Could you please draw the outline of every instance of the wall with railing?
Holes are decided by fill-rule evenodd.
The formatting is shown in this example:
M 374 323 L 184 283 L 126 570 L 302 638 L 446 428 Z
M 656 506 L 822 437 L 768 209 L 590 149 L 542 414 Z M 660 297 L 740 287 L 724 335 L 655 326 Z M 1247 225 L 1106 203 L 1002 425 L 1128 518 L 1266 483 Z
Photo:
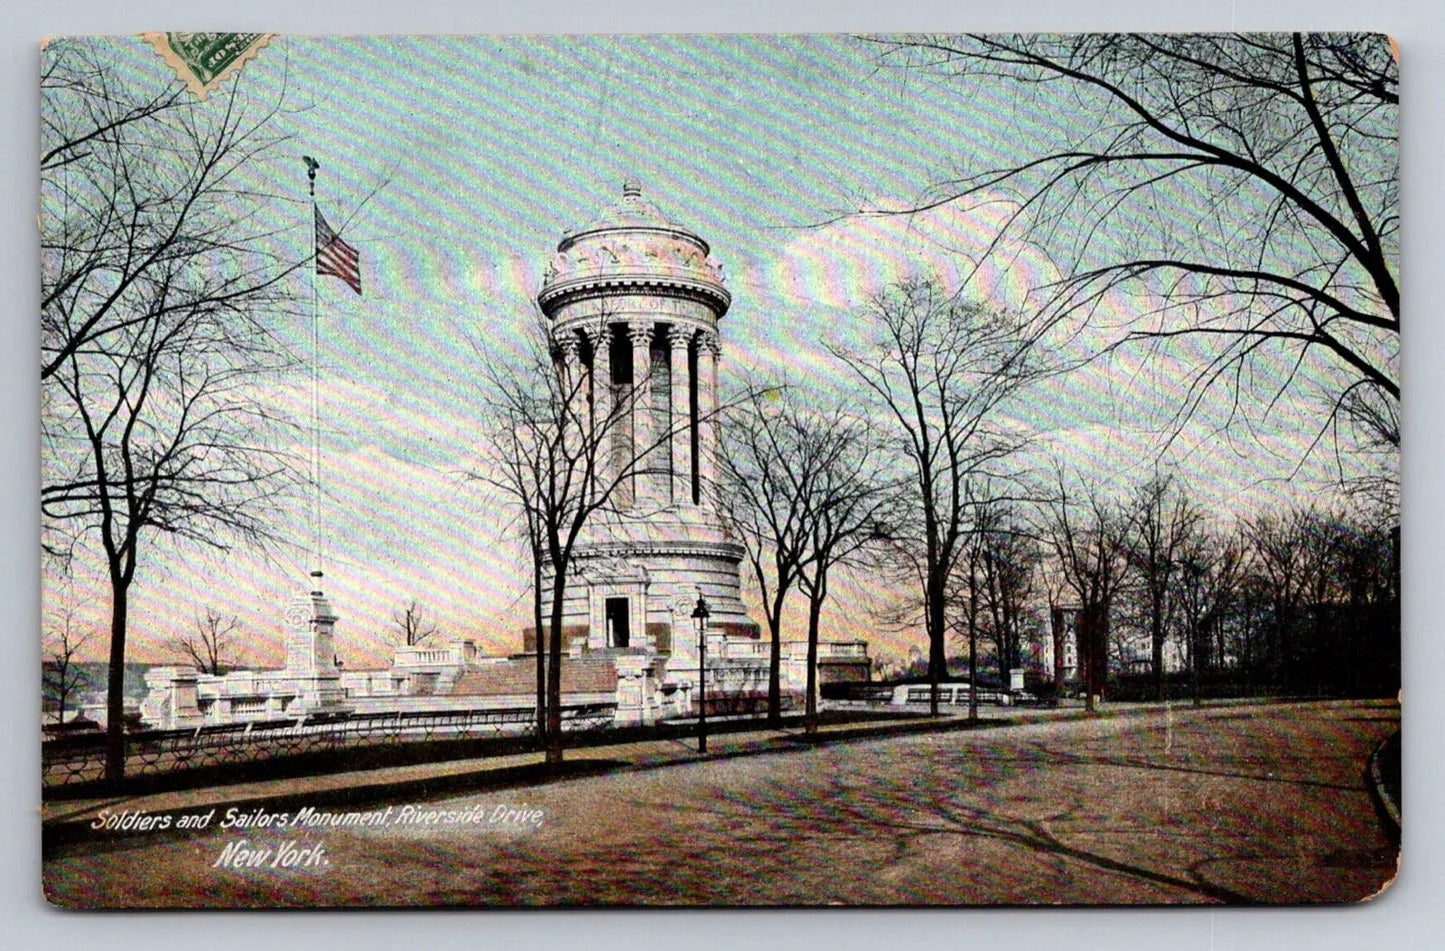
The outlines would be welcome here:
M 462 709 L 394 710 L 384 713 L 316 716 L 204 726 L 192 729 L 143 731 L 125 735 L 125 773 L 130 777 L 175 773 L 201 768 L 258 762 L 355 747 L 526 734 L 535 728 L 535 708 L 529 705 Z M 104 777 L 105 735 L 95 732 L 61 737 L 42 742 L 42 782 L 45 789 L 99 782 Z M 616 717 L 616 702 L 567 702 L 561 711 L 564 731 L 611 728 Z
M 449 645 L 436 647 L 414 646 L 398 648 L 395 653 L 393 663 L 398 668 L 452 666 L 460 666 L 466 662 L 464 645 Z

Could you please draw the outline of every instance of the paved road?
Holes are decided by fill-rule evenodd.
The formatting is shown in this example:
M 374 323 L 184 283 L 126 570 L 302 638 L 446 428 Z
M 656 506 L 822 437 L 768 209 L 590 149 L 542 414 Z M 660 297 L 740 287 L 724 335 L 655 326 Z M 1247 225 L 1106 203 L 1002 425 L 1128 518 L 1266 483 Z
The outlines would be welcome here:
M 1368 752 L 1399 723 L 1398 707 L 1380 702 L 1176 710 L 1127 718 L 1038 723 L 998 730 L 901 737 L 623 772 L 427 804 L 395 803 L 385 825 L 326 829 L 229 829 L 93 838 L 56 847 L 44 862 L 48 894 L 63 903 L 112 905 L 651 904 L 1146 903 L 1356 901 L 1377 892 L 1394 875 L 1396 854 L 1375 818 L 1364 775 Z M 483 817 L 470 824 L 407 825 L 395 821 L 406 805 Z M 271 849 L 261 867 L 215 867 L 227 848 Z M 298 850 L 321 842 L 323 851 L 285 869 L 271 862 L 293 840 Z

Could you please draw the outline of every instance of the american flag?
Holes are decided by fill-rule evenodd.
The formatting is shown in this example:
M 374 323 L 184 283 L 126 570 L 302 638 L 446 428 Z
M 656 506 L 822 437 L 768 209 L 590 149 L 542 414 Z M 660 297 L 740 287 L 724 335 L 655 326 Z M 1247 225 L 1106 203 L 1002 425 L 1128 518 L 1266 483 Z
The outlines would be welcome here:
M 315 206 L 315 243 L 316 273 L 320 276 L 330 275 L 342 278 L 358 295 L 362 294 L 358 252 L 333 231 L 318 208 Z

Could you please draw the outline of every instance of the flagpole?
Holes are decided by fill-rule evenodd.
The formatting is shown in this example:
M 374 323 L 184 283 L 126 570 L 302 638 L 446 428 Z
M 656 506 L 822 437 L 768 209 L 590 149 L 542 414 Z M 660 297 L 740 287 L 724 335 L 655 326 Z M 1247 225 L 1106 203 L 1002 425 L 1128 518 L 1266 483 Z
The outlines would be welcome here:
M 315 180 L 319 163 L 307 157 L 307 166 L 310 198 L 313 208 L 313 257 L 311 270 L 313 351 L 312 368 L 312 461 L 314 556 L 314 566 L 310 574 L 313 593 L 320 593 L 323 574 L 322 537 L 321 456 L 321 442 L 319 408 L 319 298 L 317 284 L 317 257 L 319 249 L 316 245 L 316 221 L 318 213 L 315 196 Z

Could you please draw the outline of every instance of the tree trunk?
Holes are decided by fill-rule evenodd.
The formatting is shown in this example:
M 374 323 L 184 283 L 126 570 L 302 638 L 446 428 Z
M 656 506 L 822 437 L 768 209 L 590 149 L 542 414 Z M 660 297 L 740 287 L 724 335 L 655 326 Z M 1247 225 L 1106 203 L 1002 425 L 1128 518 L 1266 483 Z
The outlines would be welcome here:
M 1006 697 L 1011 693 L 1012 673 L 1014 666 L 1014 656 L 1016 652 L 1013 644 L 1014 638 L 1008 631 L 1012 622 L 1006 622 L 1000 637 L 1001 645 L 1000 644 L 998 662 L 1000 678 L 1000 690 Z
M 969 624 L 969 681 L 970 685 L 969 704 L 969 721 L 976 724 L 978 718 L 978 697 L 976 688 L 977 676 L 977 661 L 976 657 L 977 639 L 977 628 L 976 621 L 971 618 Z
M 780 635 L 780 616 L 775 610 L 774 615 L 768 618 L 770 631 L 770 651 L 769 658 L 767 724 L 771 727 L 781 727 L 780 653 L 781 648 Z
M 125 777 L 125 764 L 124 681 L 125 667 L 125 648 L 128 613 L 128 583 L 112 572 L 112 611 L 107 693 L 107 714 L 105 760 L 105 776 L 108 781 L 119 781 Z
M 538 552 L 534 554 L 534 590 L 533 594 L 534 622 L 534 648 L 536 652 L 536 701 L 535 714 L 536 744 L 539 751 L 546 751 L 548 732 L 546 726 L 547 709 L 546 650 L 543 634 L 542 569 L 541 554 Z
M 1017 630 L 1018 626 L 1017 609 L 1011 606 L 1012 596 L 1006 596 L 1000 591 L 999 599 L 1001 603 L 997 614 L 996 627 L 998 631 L 999 649 L 998 663 L 1000 676 L 1000 689 L 1005 696 L 1011 696 L 1012 672 L 1019 654 Z
M 976 656 L 977 642 L 977 599 L 976 584 L 973 578 L 970 579 L 968 630 L 969 644 L 969 722 L 976 724 L 978 719 L 977 670 L 977 660 Z
M 1202 700 L 1200 670 L 1203 652 L 1198 649 L 1202 640 L 1195 626 L 1191 624 L 1190 649 L 1190 662 L 1193 697 L 1193 706 L 1202 707 Z
M 1168 697 L 1164 655 L 1163 607 L 1161 598 L 1156 593 L 1151 599 L 1151 659 L 1156 685 L 1156 699 L 1161 703 L 1167 701 Z
M 939 684 L 946 676 L 944 588 L 942 579 L 930 578 L 927 602 L 928 618 L 929 653 L 928 672 L 930 688 L 930 717 L 939 717 Z
M 66 681 L 68 664 L 63 660 L 56 663 L 59 677 L 59 682 L 57 686 L 57 699 L 58 705 L 57 724 L 63 725 L 65 721 L 65 713 L 68 696 Z
M 546 763 L 550 766 L 559 766 L 563 761 L 563 751 L 561 721 L 561 671 L 563 600 L 565 566 L 554 564 L 554 582 L 549 629 L 548 658 L 546 673 L 547 688 L 546 735 Z
M 1100 612 L 1096 606 L 1086 605 L 1081 607 L 1076 626 L 1077 649 L 1085 694 L 1085 710 L 1092 713 L 1096 707 L 1095 698 L 1098 687 L 1099 675 L 1098 667 L 1101 659 L 1099 647 L 1101 636 Z
M 820 614 L 825 593 L 821 590 L 810 594 L 808 635 L 805 714 L 805 733 L 814 735 L 818 730 L 817 718 L 817 658 Z
M 1110 627 L 1109 606 L 1107 600 L 1098 608 L 1097 637 L 1094 649 L 1096 662 L 1095 673 L 1095 680 L 1098 696 L 1101 702 L 1106 699 L 1108 658 L 1107 657 L 1107 646 L 1110 641 Z

